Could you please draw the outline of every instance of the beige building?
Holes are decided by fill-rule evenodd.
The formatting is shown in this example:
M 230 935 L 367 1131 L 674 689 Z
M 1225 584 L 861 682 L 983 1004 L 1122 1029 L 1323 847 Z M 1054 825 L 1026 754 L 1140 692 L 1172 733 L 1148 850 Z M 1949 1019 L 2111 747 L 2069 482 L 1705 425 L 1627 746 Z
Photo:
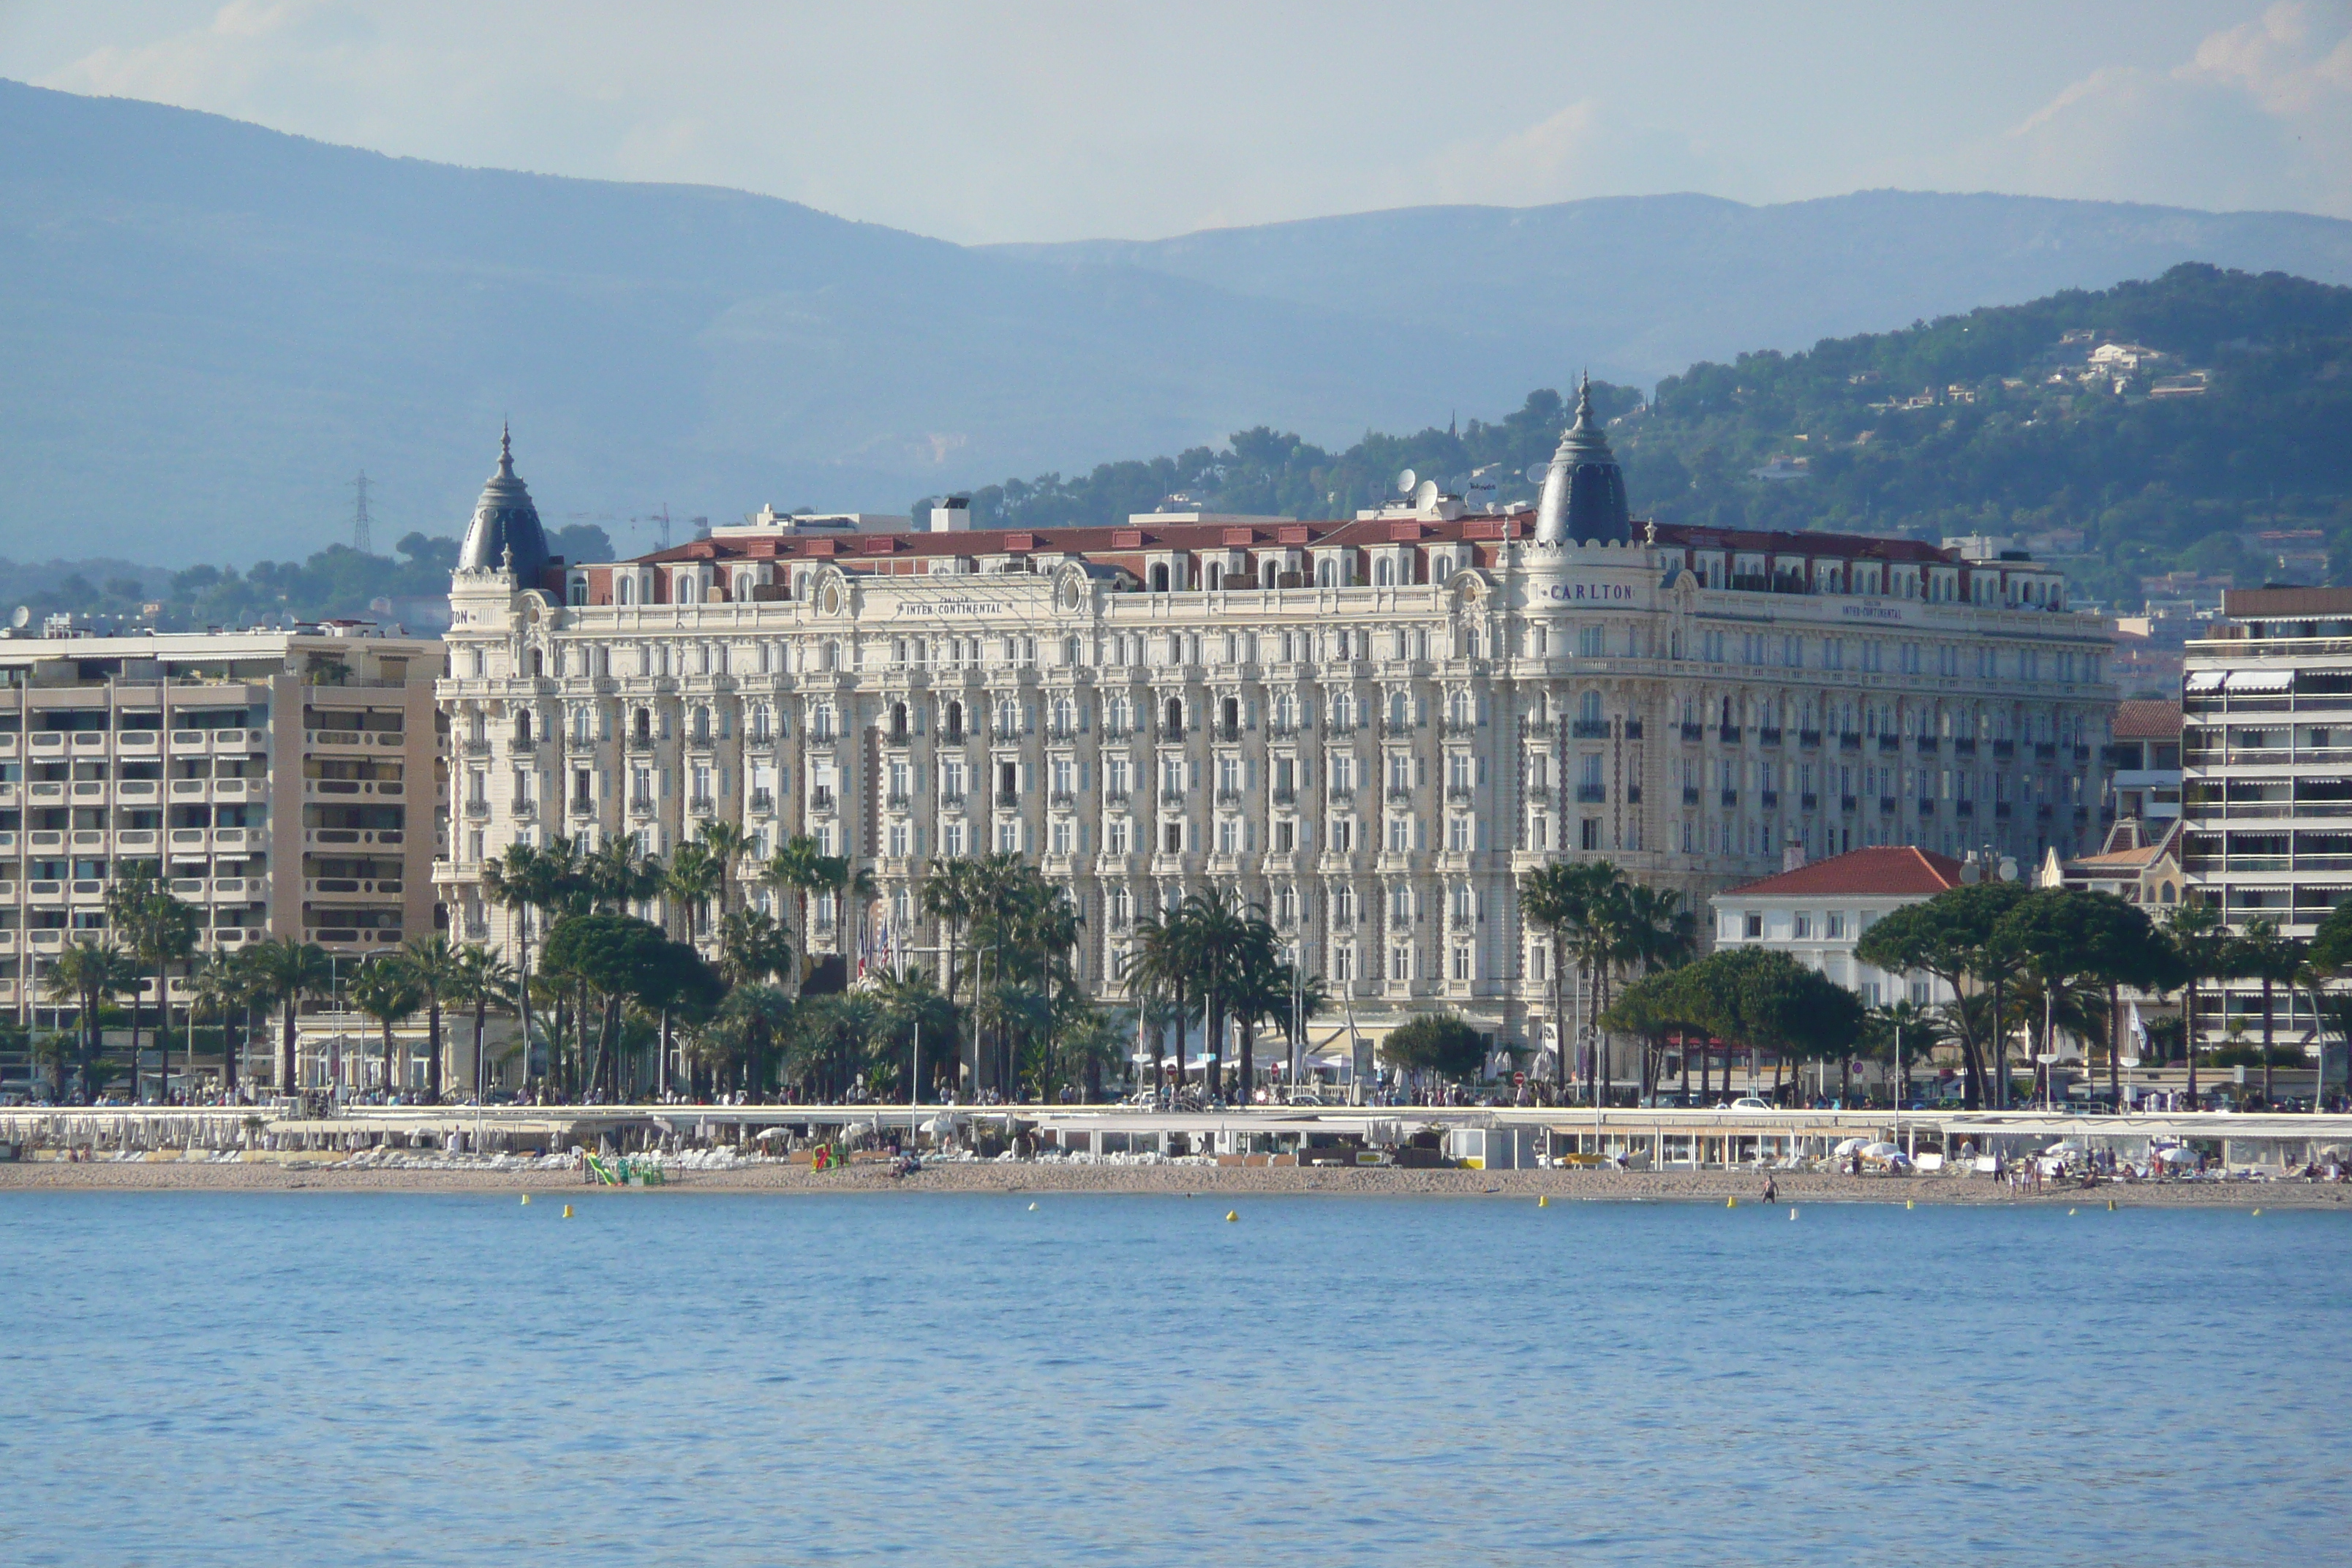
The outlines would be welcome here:
M 113 878 L 144 868 L 205 913 L 204 952 L 225 952 L 268 937 L 289 936 L 362 955 L 436 928 L 431 875 L 442 811 L 433 689 L 443 658 L 437 640 L 381 636 L 365 625 L 333 625 L 294 631 L 0 639 L 0 1000 L 22 1021 L 49 1011 L 39 974 L 65 944 L 105 930 L 104 893 Z
M 1406 503 L 1333 521 L 1153 512 L 1111 527 L 984 531 L 951 507 L 923 521 L 761 516 L 680 547 L 625 563 L 553 563 L 509 462 L 492 480 L 452 586 L 451 671 L 440 692 L 458 752 L 446 895 L 463 931 L 510 939 L 479 893 L 482 867 L 514 840 L 628 836 L 664 856 L 709 819 L 737 821 L 763 849 L 799 833 L 875 870 L 881 894 L 872 913 L 815 910 L 819 951 L 933 944 L 914 894 L 929 858 L 1003 850 L 1036 857 L 1084 914 L 1083 973 L 1113 993 L 1136 921 L 1190 890 L 1229 886 L 1266 914 L 1373 1035 L 1419 1009 L 1455 1007 L 1506 1042 L 1540 1042 L 1546 944 L 1518 913 L 1519 876 L 1550 860 L 1606 858 L 1693 900 L 1771 871 L 1792 843 L 1817 857 L 1885 844 L 2037 859 L 2045 846 L 2074 855 L 2091 832 L 2113 700 L 2102 621 L 2069 612 L 2060 575 L 2027 559 L 1973 562 L 1913 541 L 1633 525 L 1606 443 L 1580 415 L 1534 512 L 1471 511 L 1427 484 Z

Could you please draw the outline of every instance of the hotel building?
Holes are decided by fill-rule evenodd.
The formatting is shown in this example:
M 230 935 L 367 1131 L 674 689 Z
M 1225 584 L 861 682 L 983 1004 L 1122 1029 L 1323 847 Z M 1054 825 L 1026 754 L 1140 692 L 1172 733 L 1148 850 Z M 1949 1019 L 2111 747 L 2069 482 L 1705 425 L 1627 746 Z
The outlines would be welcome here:
M 2222 616 L 2203 637 L 2188 642 L 2183 689 L 2181 868 L 2201 902 L 2215 906 L 2233 930 L 2258 917 L 2275 921 L 2286 936 L 2307 939 L 2352 887 L 2352 588 L 2283 588 L 2225 592 Z M 2242 980 L 2221 986 L 2224 1005 L 2200 1005 L 2210 1040 L 2221 1038 L 2233 1022 L 2253 1041 L 2260 1037 L 2260 984 Z M 2313 1027 L 2308 1001 L 2282 986 L 2273 999 L 2276 1028 L 2297 1042 Z
M 0 641 L 0 1001 L 21 1021 L 49 1006 L 40 972 L 66 944 L 106 930 L 105 893 L 112 879 L 143 869 L 204 914 L 201 952 L 225 952 L 267 937 L 291 937 L 361 955 L 435 929 L 434 865 L 441 808 L 434 688 L 443 659 L 437 640 L 380 636 L 370 626 L 330 626 L 304 630 L 110 637 L 23 637 Z
M 1549 860 L 1604 858 L 1704 907 L 1710 892 L 1774 871 L 1791 845 L 1815 858 L 1883 844 L 2027 858 L 2091 841 L 2113 706 L 2103 622 L 2070 612 L 2060 574 L 2022 557 L 1979 563 L 1912 541 L 1632 522 L 1620 472 L 1582 397 L 1534 510 L 1470 511 L 1429 484 L 1404 503 L 1330 521 L 1158 511 L 1110 527 L 980 530 L 953 504 L 922 520 L 759 516 L 682 546 L 621 563 L 551 563 L 528 494 L 502 456 L 452 580 L 451 668 L 440 697 L 460 753 L 445 893 L 465 931 L 509 935 L 479 893 L 482 867 L 516 838 L 635 837 L 657 854 L 722 817 L 768 848 L 798 833 L 874 870 L 881 891 L 872 922 L 902 946 L 931 946 L 914 892 L 932 857 L 1016 851 L 1069 887 L 1086 921 L 1080 972 L 1112 992 L 1136 919 L 1193 889 L 1228 886 L 1263 910 L 1372 1035 L 1418 1009 L 1454 1007 L 1507 1043 L 1540 1044 L 1546 943 L 1519 915 L 1518 878 Z M 818 907 L 815 946 L 856 949 L 861 917 Z

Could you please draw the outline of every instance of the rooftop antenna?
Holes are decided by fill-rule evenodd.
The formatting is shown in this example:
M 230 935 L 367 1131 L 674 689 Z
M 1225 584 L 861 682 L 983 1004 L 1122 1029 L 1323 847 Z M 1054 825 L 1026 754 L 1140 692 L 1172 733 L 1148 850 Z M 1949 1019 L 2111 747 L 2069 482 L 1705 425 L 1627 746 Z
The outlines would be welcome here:
M 657 514 L 660 526 L 660 548 L 664 550 L 670 548 L 672 524 L 666 500 Z
M 1418 477 L 1413 469 L 1408 468 L 1400 472 L 1395 480 L 1397 493 L 1402 496 L 1411 496 L 1418 481 Z
M 372 553 L 371 525 L 372 521 L 369 505 L 369 479 L 362 469 L 352 483 L 356 495 L 352 531 L 352 548 L 359 553 Z

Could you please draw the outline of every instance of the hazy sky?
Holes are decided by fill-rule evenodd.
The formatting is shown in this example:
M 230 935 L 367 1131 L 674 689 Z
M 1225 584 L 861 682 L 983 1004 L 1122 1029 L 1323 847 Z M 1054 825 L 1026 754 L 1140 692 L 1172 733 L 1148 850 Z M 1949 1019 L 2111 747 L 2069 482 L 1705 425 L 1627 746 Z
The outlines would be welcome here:
M 1697 190 L 1754 203 L 1887 185 L 2148 201 L 2217 209 L 2282 208 L 2352 217 L 2352 0 L 2262 5 L 2200 0 L 1976 0 L 1972 3 L 1585 4 L 557 4 L 530 0 L 0 0 L 0 75 L 79 92 L 140 97 L 218 112 L 321 139 L 449 162 L 590 176 L 726 184 L 958 241 L 1159 236 L 1197 228 L 1425 203 L 1538 204 L 1590 195 Z

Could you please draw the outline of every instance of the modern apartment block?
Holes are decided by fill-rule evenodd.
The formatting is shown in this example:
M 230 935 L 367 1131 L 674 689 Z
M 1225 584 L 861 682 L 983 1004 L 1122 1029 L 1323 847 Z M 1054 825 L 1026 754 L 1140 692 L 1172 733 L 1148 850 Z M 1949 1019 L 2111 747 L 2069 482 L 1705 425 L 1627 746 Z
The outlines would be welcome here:
M 105 892 L 115 877 L 143 868 L 205 913 L 204 950 L 222 952 L 267 937 L 292 936 L 357 954 L 435 929 L 432 871 L 443 807 L 433 689 L 443 662 L 438 641 L 383 636 L 361 624 L 289 631 L 0 639 L 0 1003 L 22 1020 L 50 1009 L 39 976 L 65 944 L 106 930 Z
M 2287 935 L 2307 938 L 2352 888 L 2352 588 L 2283 588 L 2226 592 L 2222 616 L 2206 637 L 2189 642 L 2184 670 L 2181 868 L 2201 901 L 2216 906 L 2233 929 L 2259 917 L 2274 920 Z M 2233 1020 L 2244 1033 L 2260 1030 L 2260 985 L 2242 981 L 2227 987 L 2226 1008 L 2200 1007 L 2210 1039 L 2223 1037 Z M 2279 994 L 2273 1000 L 2282 1032 L 2294 1007 L 2292 1037 L 2299 1039 L 2313 1024 L 2304 1001 Z
M 2179 700 L 2127 700 L 2118 704 L 2112 724 L 2113 739 L 2109 748 L 2110 784 L 2105 815 L 2108 822 L 2137 821 L 2139 838 L 2160 838 L 2176 826 L 2180 814 L 2182 710 Z
M 923 520 L 757 518 L 673 549 L 620 563 L 556 563 L 508 458 L 485 491 L 452 585 L 451 673 L 441 688 L 459 773 L 445 892 L 461 929 L 508 942 L 507 915 L 481 898 L 482 868 L 510 842 L 629 837 L 665 857 L 705 820 L 728 819 L 768 848 L 801 833 L 876 873 L 876 920 L 899 945 L 934 945 L 915 893 L 930 858 L 1013 850 L 1068 887 L 1085 920 L 1082 973 L 1114 994 L 1136 920 L 1190 891 L 1227 887 L 1263 910 L 1372 1035 L 1425 1008 L 1455 1007 L 1505 1041 L 1537 1044 L 1547 945 L 1518 913 L 1520 875 L 1552 859 L 1605 858 L 1692 900 L 1777 869 L 1791 843 L 1817 857 L 1885 844 L 2032 858 L 2095 843 L 2113 696 L 2103 621 L 2070 612 L 2061 575 L 2028 559 L 1974 562 L 1915 541 L 1636 524 L 1603 436 L 1581 406 L 1533 511 L 1471 510 L 1429 484 L 1403 503 L 1332 521 L 1154 512 L 1109 527 L 981 531 L 955 506 Z M 815 946 L 856 952 L 857 920 L 818 903 Z

